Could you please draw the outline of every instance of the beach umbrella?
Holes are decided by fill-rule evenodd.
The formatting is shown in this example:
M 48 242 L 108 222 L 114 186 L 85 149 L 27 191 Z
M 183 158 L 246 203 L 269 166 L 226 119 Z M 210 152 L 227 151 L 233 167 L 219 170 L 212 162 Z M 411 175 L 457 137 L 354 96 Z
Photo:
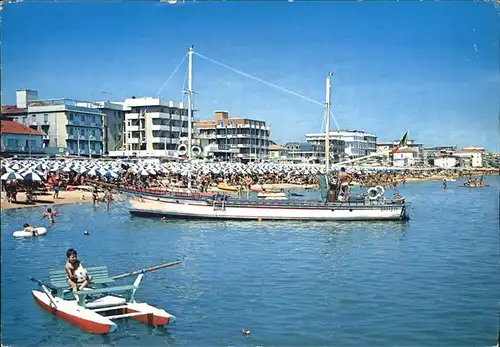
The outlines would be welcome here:
M 148 176 L 149 174 L 146 170 L 142 170 L 140 173 L 140 175 L 144 176 Z
M 115 172 L 109 170 L 105 172 L 103 176 L 107 178 L 114 178 L 118 176 Z
M 10 168 L 13 170 L 19 170 L 20 169 L 20 165 L 17 163 L 16 163 Z
M 18 173 L 12 171 L 4 174 L 0 177 L 1 180 L 13 180 L 15 179 L 20 180 L 24 180 L 23 176 Z
M 41 177 L 36 173 L 30 170 L 24 174 L 24 179 L 30 181 L 42 181 Z
M 97 171 L 99 174 L 104 175 L 109 171 L 110 170 L 108 170 L 104 168 L 99 168 Z
M 99 174 L 98 170 L 97 172 L 96 169 L 93 169 L 89 170 L 86 174 L 89 176 L 98 176 Z

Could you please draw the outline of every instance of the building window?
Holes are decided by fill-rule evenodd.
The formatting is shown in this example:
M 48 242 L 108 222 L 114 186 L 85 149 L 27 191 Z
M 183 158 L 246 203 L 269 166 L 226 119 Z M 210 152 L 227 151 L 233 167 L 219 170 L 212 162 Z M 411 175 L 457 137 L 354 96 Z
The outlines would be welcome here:
M 48 122 L 48 114 L 44 114 L 44 122 Z

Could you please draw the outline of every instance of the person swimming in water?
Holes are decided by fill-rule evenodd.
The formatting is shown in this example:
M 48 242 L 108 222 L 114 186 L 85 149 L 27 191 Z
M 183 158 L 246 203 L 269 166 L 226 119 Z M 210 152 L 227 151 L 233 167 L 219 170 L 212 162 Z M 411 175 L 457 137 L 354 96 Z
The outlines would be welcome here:
M 27 223 L 26 222 L 23 226 L 25 232 L 31 232 L 33 236 L 39 236 L 39 235 L 36 229 L 32 227 Z
M 55 221 L 55 217 L 57 214 L 58 213 L 54 211 L 53 212 L 51 208 L 47 208 L 47 211 L 42 213 L 42 219 L 46 217 L 50 218 L 49 219 L 49 223 L 53 224 Z

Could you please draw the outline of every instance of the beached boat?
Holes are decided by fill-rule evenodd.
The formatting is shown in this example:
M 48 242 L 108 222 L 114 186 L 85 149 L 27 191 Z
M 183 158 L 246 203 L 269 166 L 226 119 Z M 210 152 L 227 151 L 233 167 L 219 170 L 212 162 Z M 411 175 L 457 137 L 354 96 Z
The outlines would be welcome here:
M 482 187 L 489 187 L 489 185 L 484 183 L 482 179 L 482 178 L 480 179 L 470 179 L 466 181 L 463 185 L 463 187 L 473 188 Z
M 217 185 L 218 189 L 225 191 L 236 192 L 242 189 L 241 188 L 240 186 L 232 186 L 227 184 L 226 182 L 222 182 Z
M 44 310 L 65 321 L 89 333 L 96 334 L 107 334 L 117 330 L 116 319 L 130 318 L 149 325 L 160 326 L 175 323 L 176 317 L 164 310 L 135 300 L 135 295 L 145 272 L 156 270 L 178 264 L 181 261 L 177 261 L 109 278 L 107 267 L 103 266 L 86 268 L 88 272 L 92 277 L 92 288 L 84 288 L 84 290 L 73 292 L 67 283 L 65 269 L 50 271 L 50 284 L 46 284 L 39 280 L 30 279 L 41 287 L 42 291 L 32 289 L 32 295 L 37 304 Z M 132 285 L 112 286 L 115 280 L 133 275 L 138 275 L 136 279 Z
M 260 199 L 266 199 L 283 200 L 288 199 L 287 195 L 283 192 L 274 192 L 262 191 L 257 194 L 257 197 Z
M 288 191 L 288 195 L 298 197 L 304 196 L 304 194 L 295 192 L 296 191 L 290 190 Z
M 130 194 L 130 213 L 139 216 L 164 216 L 189 219 L 198 218 L 233 220 L 347 220 L 351 221 L 370 220 L 403 220 L 408 218 L 408 211 L 406 201 L 402 196 L 397 199 L 383 197 L 384 192 L 382 187 L 380 193 L 376 188 L 373 194 L 373 187 L 364 196 L 346 199 L 340 193 L 340 182 L 329 182 L 330 164 L 329 136 L 325 136 L 325 175 L 318 176 L 318 183 L 321 189 L 322 201 L 292 200 L 274 200 L 265 199 L 258 201 L 247 199 L 233 199 L 225 195 L 218 195 L 214 197 L 202 199 L 175 199 L 144 194 Z M 325 123 L 326 133 L 330 132 L 330 79 L 333 74 L 329 73 L 326 79 L 326 94 Z M 192 76 L 192 48 L 189 52 L 189 71 L 188 76 Z M 221 190 L 235 189 L 225 182 L 218 185 Z M 406 146 L 407 132 L 401 140 L 399 146 Z M 188 87 L 188 105 L 190 108 L 192 91 Z M 190 80 L 187 85 L 191 86 Z
M 194 199 L 210 197 L 215 195 L 217 193 L 211 192 L 201 192 L 194 190 L 190 192 L 186 189 L 182 190 L 172 190 L 158 189 L 134 188 L 126 187 L 118 190 L 126 195 L 142 194 L 146 194 L 152 196 L 159 196 L 175 198 L 196 198 Z
M 477 183 L 471 183 L 465 182 L 467 183 L 464 183 L 463 187 L 473 188 L 484 187 L 489 187 L 489 185 L 488 184 L 480 183 L 481 184 Z

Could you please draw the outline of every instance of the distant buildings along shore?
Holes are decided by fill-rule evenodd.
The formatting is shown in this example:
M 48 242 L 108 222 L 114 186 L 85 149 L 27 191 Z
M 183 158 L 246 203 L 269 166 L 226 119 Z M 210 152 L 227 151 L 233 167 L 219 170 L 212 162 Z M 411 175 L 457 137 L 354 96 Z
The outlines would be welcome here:
M 16 91 L 16 105 L 2 105 L 2 117 L 1 156 L 59 156 L 165 158 L 176 159 L 186 157 L 189 121 L 192 125 L 192 153 L 194 157 L 212 160 L 245 162 L 268 161 L 287 163 L 323 163 L 325 159 L 324 150 L 326 134 L 321 132 L 305 134 L 305 141 L 296 141 L 279 145 L 271 140 L 271 130 L 265 121 L 245 118 L 232 118 L 227 111 L 214 111 L 213 119 L 195 121 L 193 114 L 189 117 L 186 105 L 153 97 L 129 98 L 121 102 L 102 101 L 92 102 L 80 101 L 67 98 L 59 99 L 40 99 L 37 91 L 24 89 Z M 451 146 L 427 148 L 422 144 L 410 139 L 407 147 L 393 152 L 399 141 L 378 142 L 375 134 L 357 130 L 330 131 L 330 155 L 333 163 L 367 156 L 371 156 L 369 160 L 357 161 L 356 166 L 385 165 L 400 167 L 419 167 L 434 166 L 444 168 L 498 166 L 499 154 L 485 152 L 484 148 L 470 147 L 461 149 Z

